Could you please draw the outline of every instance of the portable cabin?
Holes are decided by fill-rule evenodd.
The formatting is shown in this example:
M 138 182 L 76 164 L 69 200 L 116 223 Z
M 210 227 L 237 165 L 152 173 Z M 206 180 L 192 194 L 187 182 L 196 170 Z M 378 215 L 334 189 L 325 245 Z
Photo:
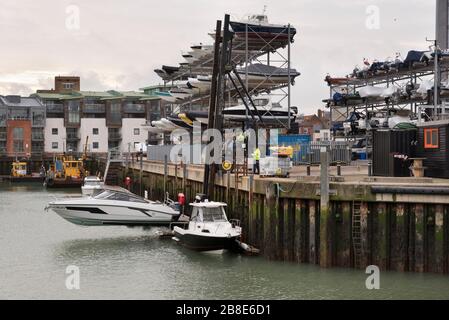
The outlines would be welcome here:
M 406 160 L 415 156 L 417 140 L 417 129 L 399 130 L 394 130 L 386 129 L 373 131 L 373 176 L 398 177 L 405 177 L 410 176 L 410 162 Z
M 449 120 L 442 120 L 436 121 L 425 122 L 418 124 L 418 139 L 417 152 L 416 156 L 423 159 L 424 169 L 425 167 L 424 173 L 426 177 L 445 178 L 449 178 L 449 148 L 448 144 L 449 136 Z

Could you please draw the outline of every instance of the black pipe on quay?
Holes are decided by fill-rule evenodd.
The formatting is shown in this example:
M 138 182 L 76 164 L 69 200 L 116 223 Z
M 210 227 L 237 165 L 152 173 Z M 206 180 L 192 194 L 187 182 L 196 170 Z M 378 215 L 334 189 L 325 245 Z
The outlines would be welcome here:
M 379 186 L 371 186 L 371 192 L 375 194 L 381 194 L 379 193 L 390 194 L 421 194 L 432 195 L 430 194 L 439 195 L 449 195 L 449 188 L 445 187 L 399 187 Z

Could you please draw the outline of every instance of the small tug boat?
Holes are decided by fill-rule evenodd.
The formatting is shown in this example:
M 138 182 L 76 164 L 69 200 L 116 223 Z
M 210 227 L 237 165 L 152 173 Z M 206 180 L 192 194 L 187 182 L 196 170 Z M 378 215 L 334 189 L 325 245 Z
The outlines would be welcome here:
M 200 202 L 191 203 L 192 211 L 189 223 L 187 229 L 182 228 L 178 226 L 174 227 L 174 235 L 173 240 L 190 249 L 204 252 L 211 251 L 234 250 L 241 235 L 242 231 L 239 220 L 232 220 L 228 221 L 225 211 L 226 204 L 219 202 L 209 202 L 205 200 Z
M 47 172 L 45 180 L 44 185 L 49 188 L 58 187 L 80 187 L 83 185 L 84 177 L 88 176 L 88 172 L 84 169 L 83 160 L 78 160 L 71 156 L 56 156 L 54 161 L 50 166 L 50 168 Z
M 9 178 L 11 182 L 27 182 L 42 181 L 43 177 L 45 176 L 45 172 L 35 173 L 28 174 L 28 166 L 27 162 L 23 161 L 19 161 L 17 160 L 11 163 L 11 173 Z

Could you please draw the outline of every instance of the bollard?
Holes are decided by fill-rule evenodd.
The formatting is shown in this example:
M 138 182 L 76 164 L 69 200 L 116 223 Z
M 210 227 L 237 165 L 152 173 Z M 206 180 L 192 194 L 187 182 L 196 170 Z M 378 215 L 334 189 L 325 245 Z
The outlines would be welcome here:
M 310 176 L 311 174 L 311 168 L 310 164 L 308 165 L 307 166 L 307 176 Z
M 372 170 L 372 161 L 369 161 L 368 164 L 368 176 L 371 177 L 373 175 Z
M 337 176 L 341 176 L 341 165 L 339 162 L 337 165 Z

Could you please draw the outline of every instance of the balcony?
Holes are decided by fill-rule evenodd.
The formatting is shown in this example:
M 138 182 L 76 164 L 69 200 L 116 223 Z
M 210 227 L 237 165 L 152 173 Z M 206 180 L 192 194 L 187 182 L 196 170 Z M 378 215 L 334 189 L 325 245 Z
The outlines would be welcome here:
M 31 141 L 44 141 L 44 134 L 42 133 L 32 133 L 31 139 L 33 140 Z
M 110 132 L 108 136 L 108 140 L 111 141 L 117 141 L 122 140 L 122 137 L 120 133 L 115 133 L 117 132 L 112 133 Z
M 20 115 L 9 115 L 8 118 L 8 120 L 27 120 L 25 121 L 31 120 L 31 117 L 30 116 Z
M 126 113 L 145 113 L 145 106 L 144 104 L 140 104 L 128 103 L 123 106 L 123 112 Z
M 47 113 L 64 113 L 64 108 L 63 104 L 47 104 L 46 107 Z
M 33 153 L 43 153 L 44 151 L 44 146 L 32 146 L 31 151 Z
M 79 141 L 80 139 L 78 135 L 79 134 L 73 133 L 67 133 L 66 138 L 67 141 Z
M 83 112 L 86 113 L 93 113 L 91 114 L 98 113 L 105 113 L 106 111 L 105 105 L 103 104 L 85 104 L 83 107 Z

